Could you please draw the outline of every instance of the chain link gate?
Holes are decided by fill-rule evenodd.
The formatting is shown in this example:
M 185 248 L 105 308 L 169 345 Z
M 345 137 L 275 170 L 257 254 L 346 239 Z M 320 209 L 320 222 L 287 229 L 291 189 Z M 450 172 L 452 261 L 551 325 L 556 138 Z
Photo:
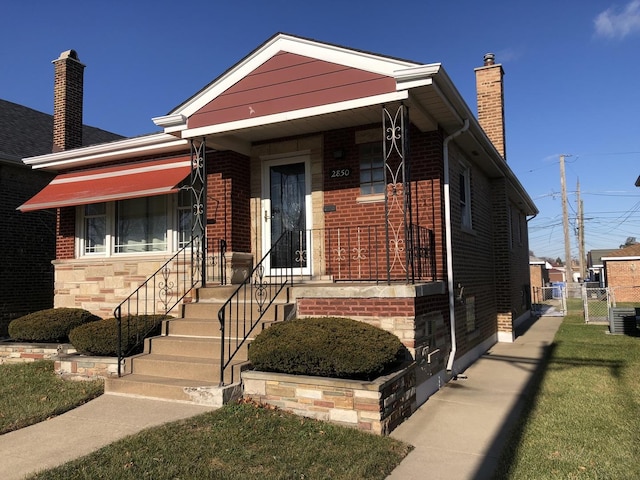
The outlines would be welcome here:
M 609 310 L 611 307 L 611 298 L 609 288 L 604 287 L 594 288 L 589 288 L 583 284 L 582 287 L 582 294 L 585 323 L 609 323 Z
M 547 287 L 533 287 L 532 309 L 532 313 L 538 316 L 565 316 L 567 308 L 566 305 L 566 288 L 561 284 L 557 284 Z

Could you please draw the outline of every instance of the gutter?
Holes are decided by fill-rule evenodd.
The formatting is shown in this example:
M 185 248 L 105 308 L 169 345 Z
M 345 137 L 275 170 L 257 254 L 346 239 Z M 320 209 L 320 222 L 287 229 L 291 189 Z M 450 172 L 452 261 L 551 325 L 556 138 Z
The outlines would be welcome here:
M 449 303 L 449 311 L 451 331 L 451 351 L 448 359 L 446 369 L 448 373 L 452 371 L 457 349 L 454 286 L 453 264 L 452 245 L 451 216 L 450 182 L 449 173 L 449 151 L 448 146 L 450 141 L 468 130 L 469 126 L 469 120 L 465 119 L 462 127 L 457 131 L 445 138 L 443 145 L 444 183 L 445 225 L 446 255 L 447 280 Z

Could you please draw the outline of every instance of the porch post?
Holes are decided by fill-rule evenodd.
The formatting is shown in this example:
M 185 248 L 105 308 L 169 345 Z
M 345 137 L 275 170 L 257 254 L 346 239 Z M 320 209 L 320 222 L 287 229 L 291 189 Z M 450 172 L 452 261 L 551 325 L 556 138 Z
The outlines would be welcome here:
M 391 283 L 391 275 L 394 268 L 400 268 L 404 273 L 406 282 L 409 283 L 409 269 L 412 265 L 411 258 L 412 257 L 410 231 L 411 217 L 411 199 L 409 157 L 409 130 L 408 107 L 401 103 L 394 113 L 383 104 L 383 139 L 385 198 L 385 230 L 386 240 L 387 282 Z
M 206 213 L 206 168 L 205 158 L 206 142 L 204 136 L 200 141 L 191 139 L 191 177 L 190 188 L 192 195 L 192 210 L 191 229 L 192 251 L 192 277 L 195 277 L 199 271 L 200 276 L 201 286 L 206 286 L 207 272 Z

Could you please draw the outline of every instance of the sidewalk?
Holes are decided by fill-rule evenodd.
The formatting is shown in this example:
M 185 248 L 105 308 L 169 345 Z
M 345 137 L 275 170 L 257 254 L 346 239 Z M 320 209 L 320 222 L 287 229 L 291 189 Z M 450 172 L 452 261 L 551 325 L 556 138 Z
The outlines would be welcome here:
M 110 443 L 150 427 L 177 420 L 213 410 L 214 408 L 189 404 L 105 394 L 77 408 L 55 418 L 12 432 L 0 436 L 0 450 L 2 457 L 0 464 L 0 478 L 4 480 L 18 480 L 38 471 L 54 467 L 90 453 Z
M 387 479 L 396 480 L 442 479 L 451 480 L 481 480 L 490 479 L 509 434 L 520 414 L 534 374 L 563 319 L 563 317 L 542 317 L 527 324 L 514 343 L 498 343 L 464 372 L 465 379 L 451 381 L 432 397 L 392 433 L 391 437 L 407 442 L 415 447 Z

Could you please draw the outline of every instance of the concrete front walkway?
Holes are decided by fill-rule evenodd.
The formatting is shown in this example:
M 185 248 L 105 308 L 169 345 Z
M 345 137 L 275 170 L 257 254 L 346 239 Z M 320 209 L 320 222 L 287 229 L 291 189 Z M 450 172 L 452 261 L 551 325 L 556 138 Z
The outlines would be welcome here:
M 88 403 L 55 418 L 12 432 L 0 436 L 0 480 L 19 480 L 30 474 L 62 464 L 90 453 L 112 442 L 150 427 L 185 418 L 209 411 L 214 408 L 185 403 L 179 403 L 141 398 L 104 394 Z
M 525 326 L 514 343 L 498 343 L 464 372 L 460 379 L 449 382 L 392 433 L 391 437 L 407 442 L 416 447 L 391 474 L 388 478 L 394 480 L 478 480 L 491 478 L 504 445 L 523 408 L 525 398 L 532 393 L 532 379 L 555 335 L 563 317 L 542 317 Z

